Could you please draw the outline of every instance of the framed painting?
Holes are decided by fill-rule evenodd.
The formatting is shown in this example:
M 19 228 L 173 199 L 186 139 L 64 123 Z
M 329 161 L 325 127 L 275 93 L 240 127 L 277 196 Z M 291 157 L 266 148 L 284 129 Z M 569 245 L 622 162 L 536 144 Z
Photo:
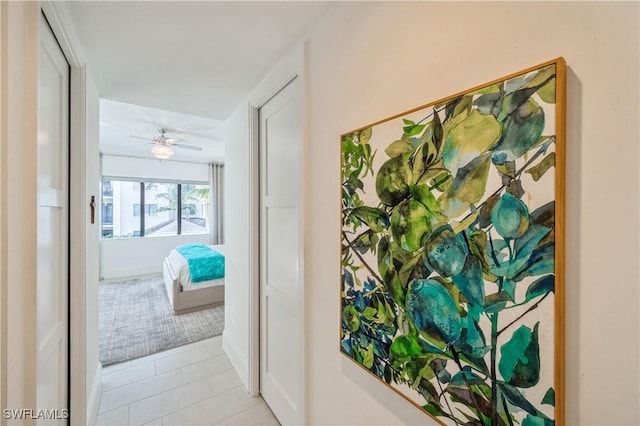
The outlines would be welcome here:
M 561 57 L 341 135 L 342 220 L 341 225 L 341 304 L 340 351 L 441 424 L 449 425 L 536 426 L 563 424 L 563 379 L 564 333 L 563 316 L 565 61 Z

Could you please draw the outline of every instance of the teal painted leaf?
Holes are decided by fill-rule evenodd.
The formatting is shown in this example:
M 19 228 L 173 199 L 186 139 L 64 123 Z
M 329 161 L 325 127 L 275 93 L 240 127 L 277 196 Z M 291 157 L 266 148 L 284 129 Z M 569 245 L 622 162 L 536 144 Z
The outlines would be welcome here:
M 457 305 L 447 290 L 437 281 L 427 279 L 425 280 L 414 280 L 409 285 L 406 298 L 405 307 L 407 316 L 416 329 L 438 342 L 449 344 L 455 341 L 460 336 L 461 328 L 461 320 Z
M 390 226 L 390 222 L 388 217 L 386 213 L 380 209 L 366 206 L 354 208 L 351 215 L 356 217 L 369 226 L 372 230 L 376 232 L 380 232 L 386 229 Z
M 442 214 L 450 218 L 455 218 L 468 211 L 471 205 L 479 202 L 482 198 L 485 192 L 489 172 L 490 158 L 490 154 L 484 154 L 474 159 L 463 167 L 459 169 L 453 181 L 446 189 L 439 199 Z
M 507 108 L 507 112 L 512 107 L 519 106 L 501 119 L 504 128 L 501 139 L 494 148 L 493 162 L 500 165 L 506 161 L 514 160 L 520 157 L 537 143 L 544 129 L 545 123 L 545 119 L 544 112 L 536 102 L 529 98 L 524 103 L 520 104 L 518 99 L 512 99 Z M 505 110 L 505 103 L 509 101 L 505 98 L 503 105 L 503 110 Z
M 445 167 L 455 176 L 458 170 L 480 155 L 486 152 L 499 140 L 502 130 L 500 123 L 496 120 L 494 116 L 482 114 L 477 110 L 472 110 L 466 118 L 450 129 L 444 143 L 442 158 L 443 158 Z
M 527 289 L 525 299 L 525 303 L 539 296 L 541 296 L 554 291 L 555 283 L 555 279 L 554 275 L 545 275 L 532 283 Z
M 482 273 L 482 263 L 475 255 L 467 255 L 465 263 L 460 273 L 453 276 L 452 279 L 455 285 L 470 303 L 480 306 L 484 305 L 485 292 L 484 285 L 484 281 Z
M 555 272 L 555 247 L 552 241 L 536 248 L 532 253 L 528 259 L 526 267 L 514 278 L 517 282 L 528 276 L 535 276 L 547 274 Z
M 444 277 L 449 277 L 460 273 L 465 265 L 466 259 L 466 254 L 463 246 L 457 237 L 450 225 L 444 225 L 434 231 L 428 238 L 426 243 L 424 252 L 427 263 L 430 267 Z
M 525 234 L 529 226 L 529 214 L 527 206 L 519 199 L 508 192 L 506 192 L 496 203 L 491 212 L 491 220 L 497 232 L 504 238 L 518 238 Z
M 505 381 L 514 386 L 521 388 L 526 388 L 534 386 L 538 383 L 540 371 L 540 360 L 539 353 L 538 332 L 539 322 L 534 327 L 533 331 L 524 325 L 517 329 L 509 341 L 500 348 L 501 357 L 499 363 L 499 370 Z
M 555 422 L 551 419 L 527 415 L 523 420 L 521 425 L 524 426 L 554 426 Z
M 380 168 L 376 177 L 376 191 L 378 196 L 383 203 L 389 206 L 395 206 L 408 196 L 409 192 L 409 183 L 411 180 L 411 171 L 402 154 L 385 162 Z
M 541 241 L 548 235 L 551 229 L 541 225 L 534 224 L 529 226 L 526 233 L 520 237 L 516 239 L 514 246 L 515 252 L 515 256 L 518 258 L 528 258 Z
M 405 200 L 395 207 L 392 212 L 391 219 L 391 227 L 394 238 L 403 249 L 410 252 L 416 251 L 423 246 L 423 241 L 425 237 L 431 230 L 431 216 L 423 204 L 413 200 Z
M 555 406 L 555 390 L 551 387 L 550 387 L 545 394 L 541 403 L 544 404 L 548 405 Z
M 515 302 L 515 297 L 516 283 L 511 280 L 507 279 L 503 281 L 503 286 L 502 288 L 504 293 L 508 298 L 510 301 Z
M 498 386 L 501 392 L 507 399 L 510 403 L 522 409 L 528 413 L 535 417 L 539 417 L 545 419 L 549 418 L 546 416 L 532 405 L 520 391 L 519 389 L 506 383 L 499 381 Z
M 502 93 L 498 92 L 494 93 L 489 93 L 483 94 L 476 99 L 473 103 L 481 113 L 486 114 L 490 114 L 496 117 L 498 116 L 503 95 Z

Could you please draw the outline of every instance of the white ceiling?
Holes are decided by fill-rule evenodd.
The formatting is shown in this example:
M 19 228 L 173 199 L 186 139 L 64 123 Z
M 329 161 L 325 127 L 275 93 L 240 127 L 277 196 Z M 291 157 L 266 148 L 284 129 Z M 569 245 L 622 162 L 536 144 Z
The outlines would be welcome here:
M 157 127 L 169 127 L 168 137 L 180 137 L 179 143 L 203 147 L 201 152 L 176 148 L 172 160 L 206 162 L 224 158 L 224 122 L 233 110 L 245 100 L 267 72 L 288 52 L 332 4 L 326 1 L 91 1 L 67 1 L 65 5 L 81 44 L 101 99 L 100 149 L 103 153 L 153 158 L 150 145 L 129 135 L 151 138 L 158 135 Z
M 162 127 L 167 129 L 166 136 L 176 140 L 178 145 L 182 144 L 202 148 L 201 152 L 178 147 L 174 148 L 175 154 L 170 160 L 198 162 L 208 162 L 224 159 L 224 122 L 215 120 L 162 110 L 102 99 L 100 103 L 100 149 L 103 154 L 122 155 L 140 157 L 155 158 L 151 152 L 153 141 L 140 139 L 140 137 L 150 139 L 159 135 L 158 128 Z

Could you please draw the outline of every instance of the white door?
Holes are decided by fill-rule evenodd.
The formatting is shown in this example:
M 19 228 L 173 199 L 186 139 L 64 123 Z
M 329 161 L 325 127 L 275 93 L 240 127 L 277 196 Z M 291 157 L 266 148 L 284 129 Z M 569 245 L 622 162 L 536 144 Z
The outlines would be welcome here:
M 40 28 L 40 42 L 38 88 L 38 201 L 37 224 L 37 364 L 37 408 L 51 410 L 68 409 L 68 294 L 69 272 L 68 268 L 69 192 L 69 66 L 46 20 L 42 17 Z M 45 424 L 66 424 L 66 420 L 55 421 L 43 420 L 38 422 Z M 53 417 L 62 417 L 63 413 L 59 410 Z
M 304 424 L 303 411 L 304 395 L 303 380 L 302 287 L 300 255 L 301 244 L 300 221 L 300 162 L 302 136 L 300 90 L 298 80 L 294 80 L 259 109 L 260 145 L 260 372 L 260 390 L 263 397 L 282 424 Z

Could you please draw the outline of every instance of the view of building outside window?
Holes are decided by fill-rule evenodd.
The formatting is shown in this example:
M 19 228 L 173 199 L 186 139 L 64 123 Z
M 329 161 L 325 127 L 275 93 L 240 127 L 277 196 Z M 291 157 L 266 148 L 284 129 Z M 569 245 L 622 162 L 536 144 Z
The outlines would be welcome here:
M 209 228 L 209 186 L 196 184 L 179 184 L 167 182 L 147 182 L 143 183 L 144 190 L 141 194 L 141 182 L 110 180 L 104 179 L 102 183 L 102 238 L 122 238 L 147 236 L 207 233 Z M 179 208 L 181 208 L 181 221 L 180 232 L 178 226 Z M 178 192 L 179 186 L 182 194 L 180 203 L 178 199 Z M 140 230 L 142 218 L 144 222 L 144 233 Z M 144 203 L 144 212 L 140 209 Z
M 156 215 L 145 214 L 145 236 L 156 235 L 177 235 L 177 205 L 178 203 L 177 190 L 178 185 L 174 183 L 145 183 L 145 205 L 156 205 Z
M 209 185 L 186 184 L 182 184 L 182 234 L 197 234 L 209 232 Z

